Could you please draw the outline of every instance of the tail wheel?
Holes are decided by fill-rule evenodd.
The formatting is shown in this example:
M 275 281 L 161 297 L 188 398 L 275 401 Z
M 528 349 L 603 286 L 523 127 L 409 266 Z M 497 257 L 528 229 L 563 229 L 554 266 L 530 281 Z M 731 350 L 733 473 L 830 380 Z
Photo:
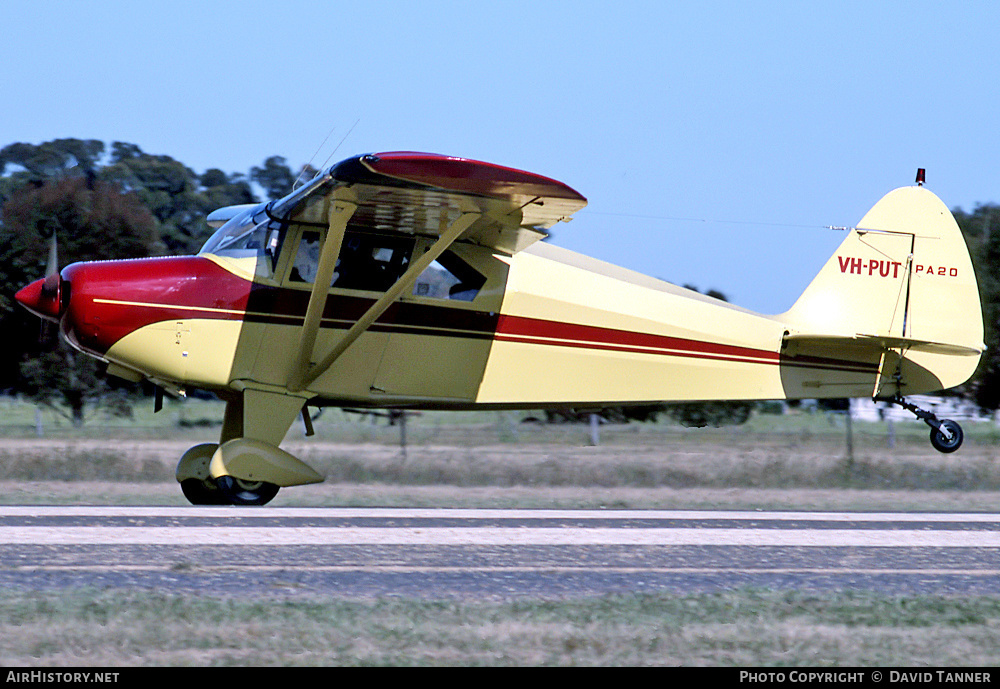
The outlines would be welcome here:
M 956 451 L 961 445 L 964 439 L 964 434 L 959 424 L 952 420 L 946 419 L 940 422 L 940 428 L 931 428 L 930 441 L 934 448 L 940 452 L 945 453 L 950 453 Z
M 215 482 L 218 489 L 231 505 L 256 506 L 267 504 L 278 494 L 279 486 L 271 483 L 260 481 L 250 481 L 230 476 L 222 476 L 217 478 Z

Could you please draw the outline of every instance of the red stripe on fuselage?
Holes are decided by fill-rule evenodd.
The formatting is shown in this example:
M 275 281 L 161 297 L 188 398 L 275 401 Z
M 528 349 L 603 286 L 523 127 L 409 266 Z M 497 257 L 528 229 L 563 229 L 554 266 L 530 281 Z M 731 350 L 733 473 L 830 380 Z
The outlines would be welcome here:
M 562 322 L 515 316 L 502 315 L 498 326 L 497 339 L 523 342 L 604 349 L 641 353 L 672 354 L 707 358 L 730 359 L 767 363 L 777 363 L 779 356 L 777 352 L 711 342 Z
M 568 347 L 703 359 L 845 371 L 874 374 L 878 369 L 877 365 L 863 362 L 815 357 L 788 357 L 773 351 L 707 341 L 689 339 L 510 315 L 501 315 L 498 324 L 496 340 L 529 344 Z

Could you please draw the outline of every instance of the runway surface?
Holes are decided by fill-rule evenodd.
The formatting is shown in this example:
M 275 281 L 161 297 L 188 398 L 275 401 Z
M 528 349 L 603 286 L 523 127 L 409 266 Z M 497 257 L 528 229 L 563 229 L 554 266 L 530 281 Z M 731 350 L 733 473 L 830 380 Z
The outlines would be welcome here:
M 699 592 L 743 588 L 818 590 L 866 589 L 887 593 L 994 594 L 1000 592 L 1000 514 L 936 514 L 694 511 L 554 511 L 545 510 L 99 507 L 24 507 L 0 507 L 0 585 L 7 590 L 88 588 L 117 588 L 269 598 L 306 596 L 464 598 L 560 597 L 635 592 Z

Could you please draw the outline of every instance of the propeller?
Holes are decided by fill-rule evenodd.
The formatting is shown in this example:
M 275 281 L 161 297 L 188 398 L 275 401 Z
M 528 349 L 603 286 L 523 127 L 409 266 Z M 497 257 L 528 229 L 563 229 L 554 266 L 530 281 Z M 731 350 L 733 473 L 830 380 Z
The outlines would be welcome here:
M 58 323 L 64 309 L 62 302 L 64 295 L 62 280 L 58 267 L 58 252 L 57 239 L 54 233 L 50 240 L 49 253 L 45 277 L 34 282 L 21 289 L 15 296 L 18 302 L 45 321 Z M 51 330 L 44 326 L 39 338 L 43 342 L 51 338 Z
M 50 241 L 45 277 L 41 290 L 41 298 L 49 302 L 59 305 L 61 301 L 61 278 L 58 265 L 58 250 L 57 233 L 53 231 Z M 50 319 L 42 318 L 39 336 L 39 343 L 48 349 L 53 348 L 58 341 L 58 327 Z
M 58 250 L 57 235 L 55 231 L 53 231 L 50 241 L 49 251 L 46 269 L 46 278 L 58 274 Z

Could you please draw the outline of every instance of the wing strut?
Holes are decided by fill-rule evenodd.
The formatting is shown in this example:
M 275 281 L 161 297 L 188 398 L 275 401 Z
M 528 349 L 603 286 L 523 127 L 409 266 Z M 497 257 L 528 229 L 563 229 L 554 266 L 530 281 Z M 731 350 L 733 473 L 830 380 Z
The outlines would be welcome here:
M 369 328 L 407 289 L 411 288 L 418 276 L 473 224 L 482 216 L 477 211 L 463 214 L 444 230 L 434 244 L 408 268 L 406 272 L 370 307 L 336 344 L 321 362 L 310 368 L 306 363 L 311 357 L 312 347 L 300 349 L 298 357 L 302 364 L 294 370 L 288 389 L 295 394 L 311 384 L 331 366 L 355 340 Z M 314 342 L 319 320 L 315 315 L 316 324 L 310 336 L 308 322 L 309 313 L 307 309 L 307 321 L 301 338 L 302 342 Z M 317 275 L 314 285 L 314 298 L 318 289 L 327 290 L 332 272 L 332 267 L 325 283 L 321 282 L 321 275 Z M 313 297 L 308 308 L 313 307 Z M 318 308 L 321 316 L 322 303 Z M 324 246 L 323 253 L 328 249 Z
M 347 224 L 357 209 L 357 205 L 351 202 L 335 199 L 331 202 L 328 216 L 329 230 L 322 247 L 302 330 L 300 335 L 296 358 L 293 364 L 289 381 L 289 387 L 292 392 L 298 392 L 308 384 L 304 382 L 314 350 L 315 342 L 336 264 L 341 248 Z

